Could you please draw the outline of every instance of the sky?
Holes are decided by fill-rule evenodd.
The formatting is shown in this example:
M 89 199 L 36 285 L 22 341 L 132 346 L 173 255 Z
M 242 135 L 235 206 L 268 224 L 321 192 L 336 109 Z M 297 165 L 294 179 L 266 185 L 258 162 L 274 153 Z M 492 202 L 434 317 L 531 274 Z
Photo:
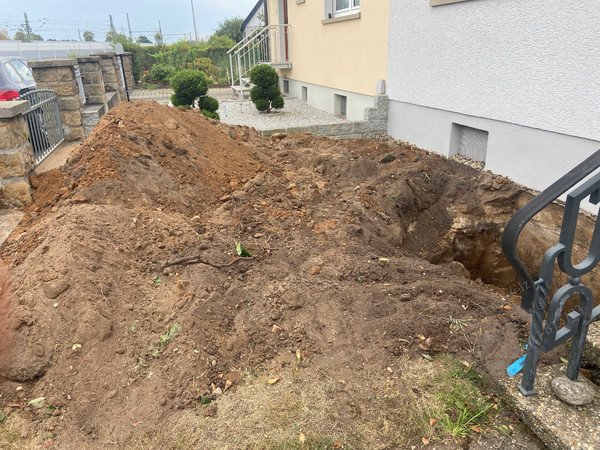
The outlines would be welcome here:
M 83 35 L 84 29 L 94 32 L 96 41 L 105 41 L 105 34 L 110 28 L 109 15 L 111 15 L 117 32 L 129 33 L 127 19 L 128 12 L 133 36 L 145 35 L 153 41 L 153 35 L 158 29 L 160 22 L 165 42 L 170 43 L 189 37 L 194 38 L 194 27 L 191 2 L 193 1 L 198 39 L 206 38 L 212 34 L 222 20 L 233 17 L 246 17 L 258 0 L 94 0 L 0 0 L 0 29 L 6 29 L 11 39 L 24 21 L 24 13 L 27 13 L 30 24 L 34 33 L 39 34 L 45 39 L 54 39 L 79 40 L 79 32 Z

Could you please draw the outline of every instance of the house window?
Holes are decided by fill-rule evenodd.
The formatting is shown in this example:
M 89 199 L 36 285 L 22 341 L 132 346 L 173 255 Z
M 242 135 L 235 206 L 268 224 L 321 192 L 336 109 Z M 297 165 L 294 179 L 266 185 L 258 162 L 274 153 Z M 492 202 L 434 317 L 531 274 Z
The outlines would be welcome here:
M 358 12 L 360 11 L 360 0 L 333 0 L 333 16 L 335 17 Z

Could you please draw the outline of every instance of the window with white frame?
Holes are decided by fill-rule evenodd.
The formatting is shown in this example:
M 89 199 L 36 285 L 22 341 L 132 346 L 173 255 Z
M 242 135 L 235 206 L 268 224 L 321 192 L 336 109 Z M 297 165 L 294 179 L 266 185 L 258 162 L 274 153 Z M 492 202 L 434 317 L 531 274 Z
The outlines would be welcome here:
M 333 12 L 333 16 L 336 17 L 345 15 L 355 13 L 360 11 L 360 0 L 332 0 L 333 4 L 332 6 Z

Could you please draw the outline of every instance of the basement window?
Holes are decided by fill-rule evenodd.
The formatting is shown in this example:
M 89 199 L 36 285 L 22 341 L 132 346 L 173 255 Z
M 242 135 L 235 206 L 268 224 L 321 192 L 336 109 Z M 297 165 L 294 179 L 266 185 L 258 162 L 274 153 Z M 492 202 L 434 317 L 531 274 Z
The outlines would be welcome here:
M 289 94 L 289 80 L 283 80 L 283 93 L 285 94 Z
M 308 90 L 306 86 L 302 86 L 301 93 L 301 95 L 302 101 L 307 102 L 308 94 Z
M 459 154 L 465 156 L 470 159 L 476 161 L 480 161 L 485 163 L 486 159 L 489 132 L 484 130 L 474 128 L 463 125 L 452 123 L 450 145 L 450 157 Z
M 339 116 L 343 118 L 346 118 L 347 112 L 347 97 L 342 95 L 334 94 L 334 115 Z

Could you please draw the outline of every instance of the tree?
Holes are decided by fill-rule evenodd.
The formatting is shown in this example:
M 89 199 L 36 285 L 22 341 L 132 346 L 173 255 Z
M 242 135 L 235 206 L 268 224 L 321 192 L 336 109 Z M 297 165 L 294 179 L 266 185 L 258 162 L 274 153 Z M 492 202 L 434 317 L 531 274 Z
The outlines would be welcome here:
M 0 40 L 10 40 L 10 38 L 6 29 L 1 29 L 0 32 Z
M 38 34 L 32 33 L 28 34 L 22 27 L 20 27 L 15 34 L 14 38 L 15 40 L 19 40 L 23 42 L 42 41 L 44 40 L 42 36 Z
M 129 42 L 129 38 L 124 34 L 111 30 L 110 30 L 106 32 L 105 39 L 106 42 L 117 43 L 119 42 L 123 44 L 127 42 Z
M 85 30 L 83 33 L 84 41 L 90 42 L 94 41 L 94 38 L 95 36 L 93 32 L 89 30 Z
M 214 34 L 214 35 L 219 36 L 227 36 L 231 38 L 234 42 L 238 42 L 242 40 L 241 26 L 244 20 L 244 19 L 237 17 L 231 17 L 233 18 L 228 18 L 220 22 L 218 27 Z
M 143 43 L 150 44 L 152 43 L 149 38 L 144 35 L 140 35 L 136 40 L 139 44 Z
M 278 75 L 275 69 L 268 65 L 262 64 L 254 67 L 250 72 L 250 82 L 256 85 L 250 91 L 250 97 L 258 110 L 270 112 L 272 108 L 279 109 L 283 108 L 284 104 L 284 100 L 278 86 Z
M 163 36 L 161 32 L 159 31 L 155 33 L 154 32 L 154 37 L 156 46 L 162 47 L 164 45 Z

